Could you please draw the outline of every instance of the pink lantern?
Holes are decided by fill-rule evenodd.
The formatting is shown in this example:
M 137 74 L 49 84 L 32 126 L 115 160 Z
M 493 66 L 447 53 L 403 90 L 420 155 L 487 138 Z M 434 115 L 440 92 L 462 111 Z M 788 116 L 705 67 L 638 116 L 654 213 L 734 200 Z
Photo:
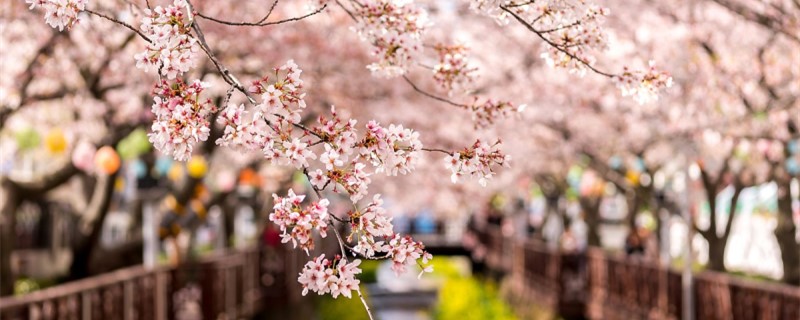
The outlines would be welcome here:
M 80 141 L 72 152 L 72 161 L 74 166 L 79 169 L 87 172 L 92 171 L 94 162 L 94 158 L 96 151 L 96 149 L 94 145 L 86 141 Z

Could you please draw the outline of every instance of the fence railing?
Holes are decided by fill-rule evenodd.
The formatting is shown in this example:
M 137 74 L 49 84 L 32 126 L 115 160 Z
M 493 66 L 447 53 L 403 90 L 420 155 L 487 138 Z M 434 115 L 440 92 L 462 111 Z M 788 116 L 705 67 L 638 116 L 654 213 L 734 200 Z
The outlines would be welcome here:
M 23 296 L 0 298 L 0 319 L 6 320 L 39 319 L 148 319 L 236 319 L 253 315 L 260 309 L 261 298 L 260 273 L 260 256 L 258 250 L 236 251 L 202 258 L 198 261 L 178 266 L 160 267 L 146 269 L 142 266 L 136 266 L 34 292 Z
M 542 243 L 500 236 L 498 227 L 478 230 L 476 237 L 487 252 L 487 267 L 498 268 L 502 271 L 509 270 L 516 288 L 539 303 L 551 308 L 565 318 L 614 319 L 680 319 L 682 314 L 682 278 L 681 274 L 650 260 L 632 258 L 605 252 L 599 249 L 590 249 L 582 253 L 565 253 L 546 248 Z M 695 319 L 712 320 L 743 319 L 794 320 L 800 319 L 800 287 L 781 284 L 752 281 L 721 273 L 703 271 L 694 275 L 693 294 Z M 491 263 L 492 251 L 513 246 L 511 261 L 513 265 L 507 270 L 502 263 Z M 496 261 L 503 261 L 508 255 L 494 253 Z M 498 234 L 504 243 L 497 244 Z

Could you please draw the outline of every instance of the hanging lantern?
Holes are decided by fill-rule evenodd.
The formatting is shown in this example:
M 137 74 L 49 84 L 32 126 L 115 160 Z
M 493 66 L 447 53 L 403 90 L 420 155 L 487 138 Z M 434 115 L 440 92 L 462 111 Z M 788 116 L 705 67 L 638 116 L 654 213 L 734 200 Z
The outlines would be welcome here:
M 122 159 L 127 160 L 133 159 L 149 151 L 151 146 L 145 130 L 139 128 L 120 141 L 117 147 L 117 151 Z
M 171 167 L 167 173 L 167 178 L 174 182 L 178 182 L 182 177 L 184 171 L 183 166 L 177 165 L 175 165 Z
M 63 133 L 60 129 L 51 130 L 46 136 L 44 140 L 46 149 L 53 154 L 61 154 L 65 150 L 67 145 L 67 141 Z
M 636 171 L 632 170 L 628 170 L 626 173 L 626 179 L 630 184 L 634 186 L 639 184 L 639 173 Z
M 95 165 L 101 172 L 108 174 L 112 174 L 118 170 L 120 166 L 120 159 L 118 155 L 112 147 L 108 146 L 104 146 L 98 150 L 94 157 Z
M 161 176 L 168 174 L 173 166 L 173 162 L 171 158 L 163 156 L 159 157 L 156 161 L 155 168 L 156 173 Z
M 141 179 L 145 177 L 147 174 L 147 168 L 146 164 L 142 161 L 138 159 L 136 159 L 130 163 L 130 167 L 131 166 L 135 176 L 137 179 Z
M 225 170 L 216 175 L 217 188 L 222 191 L 229 191 L 233 189 L 236 183 L 236 176 L 229 170 Z
M 35 148 L 39 145 L 41 141 L 39 133 L 35 129 L 31 128 L 27 128 L 16 132 L 15 137 L 17 145 L 20 150 L 29 150 Z
M 201 156 L 195 155 L 190 158 L 186 165 L 189 176 L 197 179 L 201 178 L 207 173 L 208 167 L 206 160 Z
M 86 141 L 80 141 L 72 152 L 72 161 L 74 166 L 79 169 L 85 171 L 92 171 L 94 162 L 94 157 L 96 153 L 96 149 L 94 145 Z

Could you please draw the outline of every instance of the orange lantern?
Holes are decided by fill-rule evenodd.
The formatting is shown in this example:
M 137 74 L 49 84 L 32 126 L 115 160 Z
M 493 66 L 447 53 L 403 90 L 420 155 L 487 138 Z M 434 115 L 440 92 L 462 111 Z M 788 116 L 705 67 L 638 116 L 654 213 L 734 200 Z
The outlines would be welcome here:
M 120 157 L 112 147 L 108 146 L 104 146 L 97 151 L 95 155 L 94 160 L 96 167 L 102 172 L 109 174 L 113 174 L 119 169 L 120 165 Z
M 49 132 L 45 137 L 44 141 L 48 151 L 53 154 L 60 154 L 66 149 L 67 143 L 66 139 L 63 133 L 60 129 L 54 129 Z

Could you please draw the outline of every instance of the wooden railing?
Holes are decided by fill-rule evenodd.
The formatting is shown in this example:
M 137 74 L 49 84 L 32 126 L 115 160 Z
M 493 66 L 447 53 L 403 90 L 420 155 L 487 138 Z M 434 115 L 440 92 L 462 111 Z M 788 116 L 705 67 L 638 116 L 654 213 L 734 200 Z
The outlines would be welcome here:
M 6 320 L 39 319 L 199 319 L 236 319 L 253 315 L 260 309 L 261 298 L 259 250 L 248 250 L 205 257 L 196 262 L 174 267 L 159 267 L 152 269 L 136 266 L 42 290 L 22 296 L 0 299 L 0 319 Z
M 485 247 L 487 255 L 486 253 L 485 263 L 490 269 L 503 272 L 507 272 L 511 268 L 512 260 L 512 242 L 503 235 L 501 227 L 492 225 L 486 227 L 485 232 L 478 233 L 479 240 Z
M 587 303 L 587 313 L 589 318 L 598 319 L 676 319 L 680 317 L 681 311 L 681 274 L 640 259 L 628 259 L 624 257 L 610 254 L 598 249 L 591 249 L 586 253 L 588 261 L 588 271 L 590 278 L 588 290 L 590 294 Z
M 488 228 L 477 232 L 477 237 L 487 251 L 487 267 L 492 268 L 504 268 L 503 264 L 491 264 L 492 251 L 512 246 L 510 274 L 515 290 L 535 301 L 557 312 L 564 318 L 615 319 L 680 319 L 682 314 L 682 274 L 651 261 L 607 253 L 599 249 L 591 249 L 581 254 L 566 254 L 546 248 L 543 244 L 525 240 L 515 240 L 510 237 L 500 237 L 505 243 L 497 244 L 499 230 Z M 692 294 L 695 319 L 713 320 L 742 319 L 795 320 L 800 319 L 800 287 L 742 279 L 727 274 L 706 271 L 695 274 Z M 495 259 L 502 261 L 504 255 L 495 253 Z
M 697 319 L 724 319 L 743 320 L 748 319 L 785 320 L 800 319 L 800 287 L 771 283 L 764 283 L 745 280 L 714 272 L 704 272 L 696 275 L 695 292 L 697 303 Z

